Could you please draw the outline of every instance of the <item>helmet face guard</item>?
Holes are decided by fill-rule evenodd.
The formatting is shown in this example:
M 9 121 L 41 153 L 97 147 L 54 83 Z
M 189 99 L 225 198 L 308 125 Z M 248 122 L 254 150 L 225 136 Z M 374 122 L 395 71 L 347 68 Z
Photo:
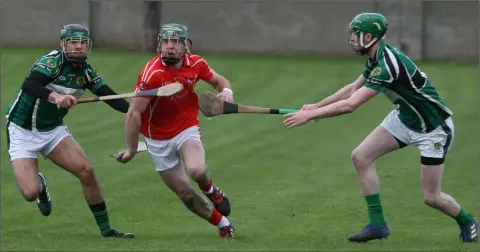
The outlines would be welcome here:
M 70 24 L 62 27 L 60 34 L 61 45 L 65 58 L 70 61 L 76 61 L 81 62 L 86 61 L 91 50 L 92 42 L 88 28 L 84 26 L 76 24 Z
M 162 29 L 158 35 L 158 41 L 157 52 L 160 53 L 163 61 L 167 65 L 174 65 L 180 62 L 183 58 L 185 54 L 190 54 L 189 48 L 191 44 L 191 41 L 188 37 L 188 30 L 186 26 L 177 24 L 167 24 L 163 25 Z

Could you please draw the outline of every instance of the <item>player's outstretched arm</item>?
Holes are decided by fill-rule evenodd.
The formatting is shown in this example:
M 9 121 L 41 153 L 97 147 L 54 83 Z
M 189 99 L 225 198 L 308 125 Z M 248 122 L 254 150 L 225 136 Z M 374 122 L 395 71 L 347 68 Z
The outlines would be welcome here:
M 356 91 L 347 99 L 341 100 L 322 107 L 311 110 L 304 110 L 284 115 L 284 119 L 283 124 L 288 127 L 291 128 L 304 124 L 310 120 L 315 119 L 320 119 L 330 117 L 338 116 L 340 115 L 354 112 L 360 106 L 377 95 L 378 91 L 367 87 L 362 87 Z
M 319 119 L 336 116 L 344 114 L 353 112 L 363 104 L 372 98 L 377 95 L 378 91 L 367 87 L 363 87 L 353 92 L 349 98 L 338 101 L 323 107 L 318 108 L 314 110 L 312 110 L 311 119 Z
M 125 131 L 126 141 L 128 146 L 128 150 L 121 154 L 121 158 L 118 159 L 119 162 L 125 163 L 134 157 L 137 151 L 138 145 L 138 140 L 140 131 L 141 123 L 141 115 L 146 109 L 149 103 L 150 99 L 142 97 L 133 97 L 130 106 L 126 115 L 125 127 Z
M 338 101 L 347 99 L 357 90 L 363 86 L 366 80 L 362 73 L 354 82 L 353 82 L 345 86 L 339 90 L 335 93 L 329 96 L 316 104 L 316 108 L 320 108 L 330 104 Z
M 129 104 L 126 99 L 116 99 L 114 100 L 105 100 L 104 102 L 110 106 L 112 108 L 118 111 L 123 113 L 127 113 L 129 108 Z M 98 96 L 116 95 L 117 93 L 113 90 L 106 84 L 104 84 L 95 91 L 94 94 Z

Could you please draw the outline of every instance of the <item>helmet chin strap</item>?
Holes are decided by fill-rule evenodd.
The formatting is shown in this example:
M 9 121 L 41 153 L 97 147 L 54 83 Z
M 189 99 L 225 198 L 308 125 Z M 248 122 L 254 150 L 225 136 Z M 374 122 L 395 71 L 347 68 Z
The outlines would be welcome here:
M 363 32 L 360 32 L 359 41 L 360 39 L 360 44 L 363 48 L 368 49 L 377 41 L 377 38 L 374 38 L 371 42 L 366 45 L 364 45 L 363 40 Z
M 368 52 L 370 48 L 377 40 L 377 38 L 375 38 L 369 43 L 365 45 L 363 41 L 363 32 L 360 32 L 359 39 L 359 43 L 362 48 L 361 50 L 357 52 L 358 54 L 362 55 L 366 55 Z

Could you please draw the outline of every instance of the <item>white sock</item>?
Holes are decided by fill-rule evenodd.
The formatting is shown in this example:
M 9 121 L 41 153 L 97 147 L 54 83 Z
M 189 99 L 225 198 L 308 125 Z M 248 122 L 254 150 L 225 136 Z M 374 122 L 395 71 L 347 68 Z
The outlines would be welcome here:
M 212 185 L 208 191 L 209 192 L 205 192 L 208 194 L 212 194 L 214 190 L 214 186 Z
M 217 225 L 218 228 L 223 228 L 221 227 L 229 226 L 230 224 L 229 220 L 224 216 L 223 215 L 220 221 Z

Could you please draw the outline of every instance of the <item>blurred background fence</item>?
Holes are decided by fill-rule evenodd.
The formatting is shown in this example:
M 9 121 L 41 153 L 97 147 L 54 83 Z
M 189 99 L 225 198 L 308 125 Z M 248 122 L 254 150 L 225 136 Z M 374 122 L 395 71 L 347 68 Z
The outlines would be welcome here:
M 0 4 L 0 44 L 5 45 L 42 46 L 58 46 L 59 31 L 62 24 L 71 23 L 85 24 L 91 29 L 95 48 L 151 51 L 155 46 L 156 35 L 161 24 L 172 22 L 182 23 L 188 25 L 195 52 L 242 52 L 255 53 L 310 54 L 330 56 L 353 56 L 348 44 L 347 24 L 353 16 L 361 12 L 374 11 L 384 13 L 389 23 L 388 42 L 403 48 L 413 59 L 479 61 L 479 1 L 425 1 L 415 0 L 407 1 L 395 0 L 373 1 L 194 1 L 145 1 L 123 0 L 97 1 L 63 0 L 2 0 Z

